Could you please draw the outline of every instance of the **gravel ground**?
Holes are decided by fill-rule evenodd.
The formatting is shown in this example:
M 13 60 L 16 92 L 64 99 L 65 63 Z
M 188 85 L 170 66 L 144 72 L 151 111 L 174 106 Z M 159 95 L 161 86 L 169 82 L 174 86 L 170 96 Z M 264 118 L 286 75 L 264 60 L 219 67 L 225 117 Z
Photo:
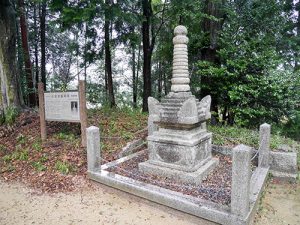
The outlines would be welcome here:
M 115 167 L 110 168 L 109 171 L 117 173 L 124 176 L 130 177 L 134 179 L 149 183 L 165 188 L 169 189 L 189 195 L 225 205 L 230 205 L 231 189 L 231 157 L 226 156 L 219 154 L 213 156 L 219 159 L 219 164 L 212 173 L 210 173 L 201 185 L 195 186 L 188 184 L 179 182 L 171 179 L 167 179 L 162 177 L 150 175 L 146 175 L 138 170 L 138 163 L 148 160 L 148 155 L 146 150 L 145 153 L 139 156 L 125 162 Z

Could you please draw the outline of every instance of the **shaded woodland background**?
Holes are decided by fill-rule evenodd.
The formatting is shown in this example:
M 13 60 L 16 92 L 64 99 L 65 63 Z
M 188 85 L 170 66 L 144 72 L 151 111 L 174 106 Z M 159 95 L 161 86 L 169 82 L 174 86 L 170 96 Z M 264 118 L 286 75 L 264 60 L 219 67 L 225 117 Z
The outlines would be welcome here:
M 172 73 L 173 29 L 180 23 L 188 28 L 189 46 L 189 62 L 192 91 L 197 98 L 201 98 L 208 94 L 212 95 L 212 125 L 236 125 L 253 128 L 264 122 L 271 123 L 277 132 L 300 140 L 300 54 L 300 2 L 292 0 L 184 0 L 170 0 L 166 1 L 156 0 L 88 0 L 79 1 L 53 0 L 49 1 L 39 0 L 0 0 L 0 83 L 1 87 L 0 110 L 0 123 L 4 123 L 8 114 L 17 109 L 32 108 L 37 107 L 37 83 L 43 81 L 46 91 L 76 88 L 78 78 L 86 80 L 88 101 L 91 105 L 106 107 L 128 107 L 139 110 L 148 111 L 146 99 L 150 96 L 160 99 L 169 92 Z

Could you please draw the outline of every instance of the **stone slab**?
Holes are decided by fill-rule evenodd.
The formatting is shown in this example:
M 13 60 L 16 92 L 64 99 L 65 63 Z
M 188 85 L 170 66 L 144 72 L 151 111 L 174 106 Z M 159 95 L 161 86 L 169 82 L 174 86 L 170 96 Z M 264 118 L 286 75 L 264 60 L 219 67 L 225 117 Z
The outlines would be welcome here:
M 186 172 L 174 169 L 172 169 L 153 164 L 151 162 L 147 161 L 139 164 L 139 170 L 147 174 L 150 174 L 169 178 L 192 184 L 199 184 L 201 183 L 203 179 L 205 179 L 208 174 L 213 171 L 214 168 L 218 165 L 219 161 L 218 159 L 214 158 L 212 158 L 206 163 L 197 170 L 194 172 Z
M 245 219 L 245 224 L 253 224 L 253 223 L 257 209 L 259 204 L 259 200 L 264 189 L 266 182 L 268 178 L 269 170 L 269 168 L 256 168 L 253 173 L 251 177 L 250 186 L 250 210 L 246 218 Z
M 135 153 L 137 149 L 138 149 L 144 145 L 145 144 L 145 140 L 141 138 L 142 139 L 138 139 L 131 142 L 127 143 L 125 147 L 123 147 L 121 151 L 118 155 L 119 158 Z
M 297 174 L 297 153 L 293 152 L 271 152 L 270 157 L 270 169 L 273 171 L 282 172 L 292 174 Z

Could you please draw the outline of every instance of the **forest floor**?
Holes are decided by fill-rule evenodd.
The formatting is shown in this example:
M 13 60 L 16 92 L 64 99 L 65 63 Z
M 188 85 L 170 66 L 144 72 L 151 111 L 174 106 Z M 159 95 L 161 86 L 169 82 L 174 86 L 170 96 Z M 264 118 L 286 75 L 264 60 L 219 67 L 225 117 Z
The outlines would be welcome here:
M 63 224 L 92 224 L 98 221 L 103 224 L 199 224 L 199 219 L 155 204 L 138 198 L 95 183 L 86 178 L 86 150 L 80 146 L 80 124 L 69 123 L 47 122 L 48 139 L 42 143 L 39 137 L 39 118 L 37 112 L 26 112 L 21 114 L 12 126 L 4 125 L 0 126 L 0 218 L 1 224 L 28 224 L 32 223 Z M 109 161 L 116 159 L 122 148 L 129 142 L 138 138 L 145 138 L 147 134 L 145 130 L 148 115 L 128 110 L 90 110 L 88 114 L 88 125 L 94 125 L 101 128 L 101 147 L 102 157 Z M 257 217 L 257 224 L 269 224 L 263 221 L 274 221 L 270 224 L 299 224 L 299 215 L 294 209 L 299 210 L 300 185 L 272 184 L 268 188 Z M 208 128 L 215 133 L 215 143 L 230 146 L 242 143 L 255 147 L 258 141 L 258 132 L 244 129 L 242 131 L 235 128 L 213 128 Z M 271 146 L 275 148 L 283 144 L 293 147 L 299 143 L 272 134 Z M 210 224 L 212 223 L 202 220 L 202 224 Z M 278 210 L 283 207 L 287 210 Z

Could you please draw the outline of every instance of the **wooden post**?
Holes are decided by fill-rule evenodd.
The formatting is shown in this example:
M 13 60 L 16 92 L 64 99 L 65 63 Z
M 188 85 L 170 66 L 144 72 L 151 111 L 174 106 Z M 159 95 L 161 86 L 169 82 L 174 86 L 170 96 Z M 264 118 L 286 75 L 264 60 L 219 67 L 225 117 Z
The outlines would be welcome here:
M 47 137 L 46 126 L 45 113 L 45 109 L 44 92 L 44 84 L 40 82 L 39 84 L 38 82 L 38 88 L 39 106 L 40 123 L 41 137 L 42 141 L 45 141 Z
M 85 81 L 81 80 L 79 82 L 79 100 L 80 114 L 81 132 L 81 145 L 84 147 L 86 147 L 87 143 L 86 138 L 87 118 L 86 103 L 85 85 Z

